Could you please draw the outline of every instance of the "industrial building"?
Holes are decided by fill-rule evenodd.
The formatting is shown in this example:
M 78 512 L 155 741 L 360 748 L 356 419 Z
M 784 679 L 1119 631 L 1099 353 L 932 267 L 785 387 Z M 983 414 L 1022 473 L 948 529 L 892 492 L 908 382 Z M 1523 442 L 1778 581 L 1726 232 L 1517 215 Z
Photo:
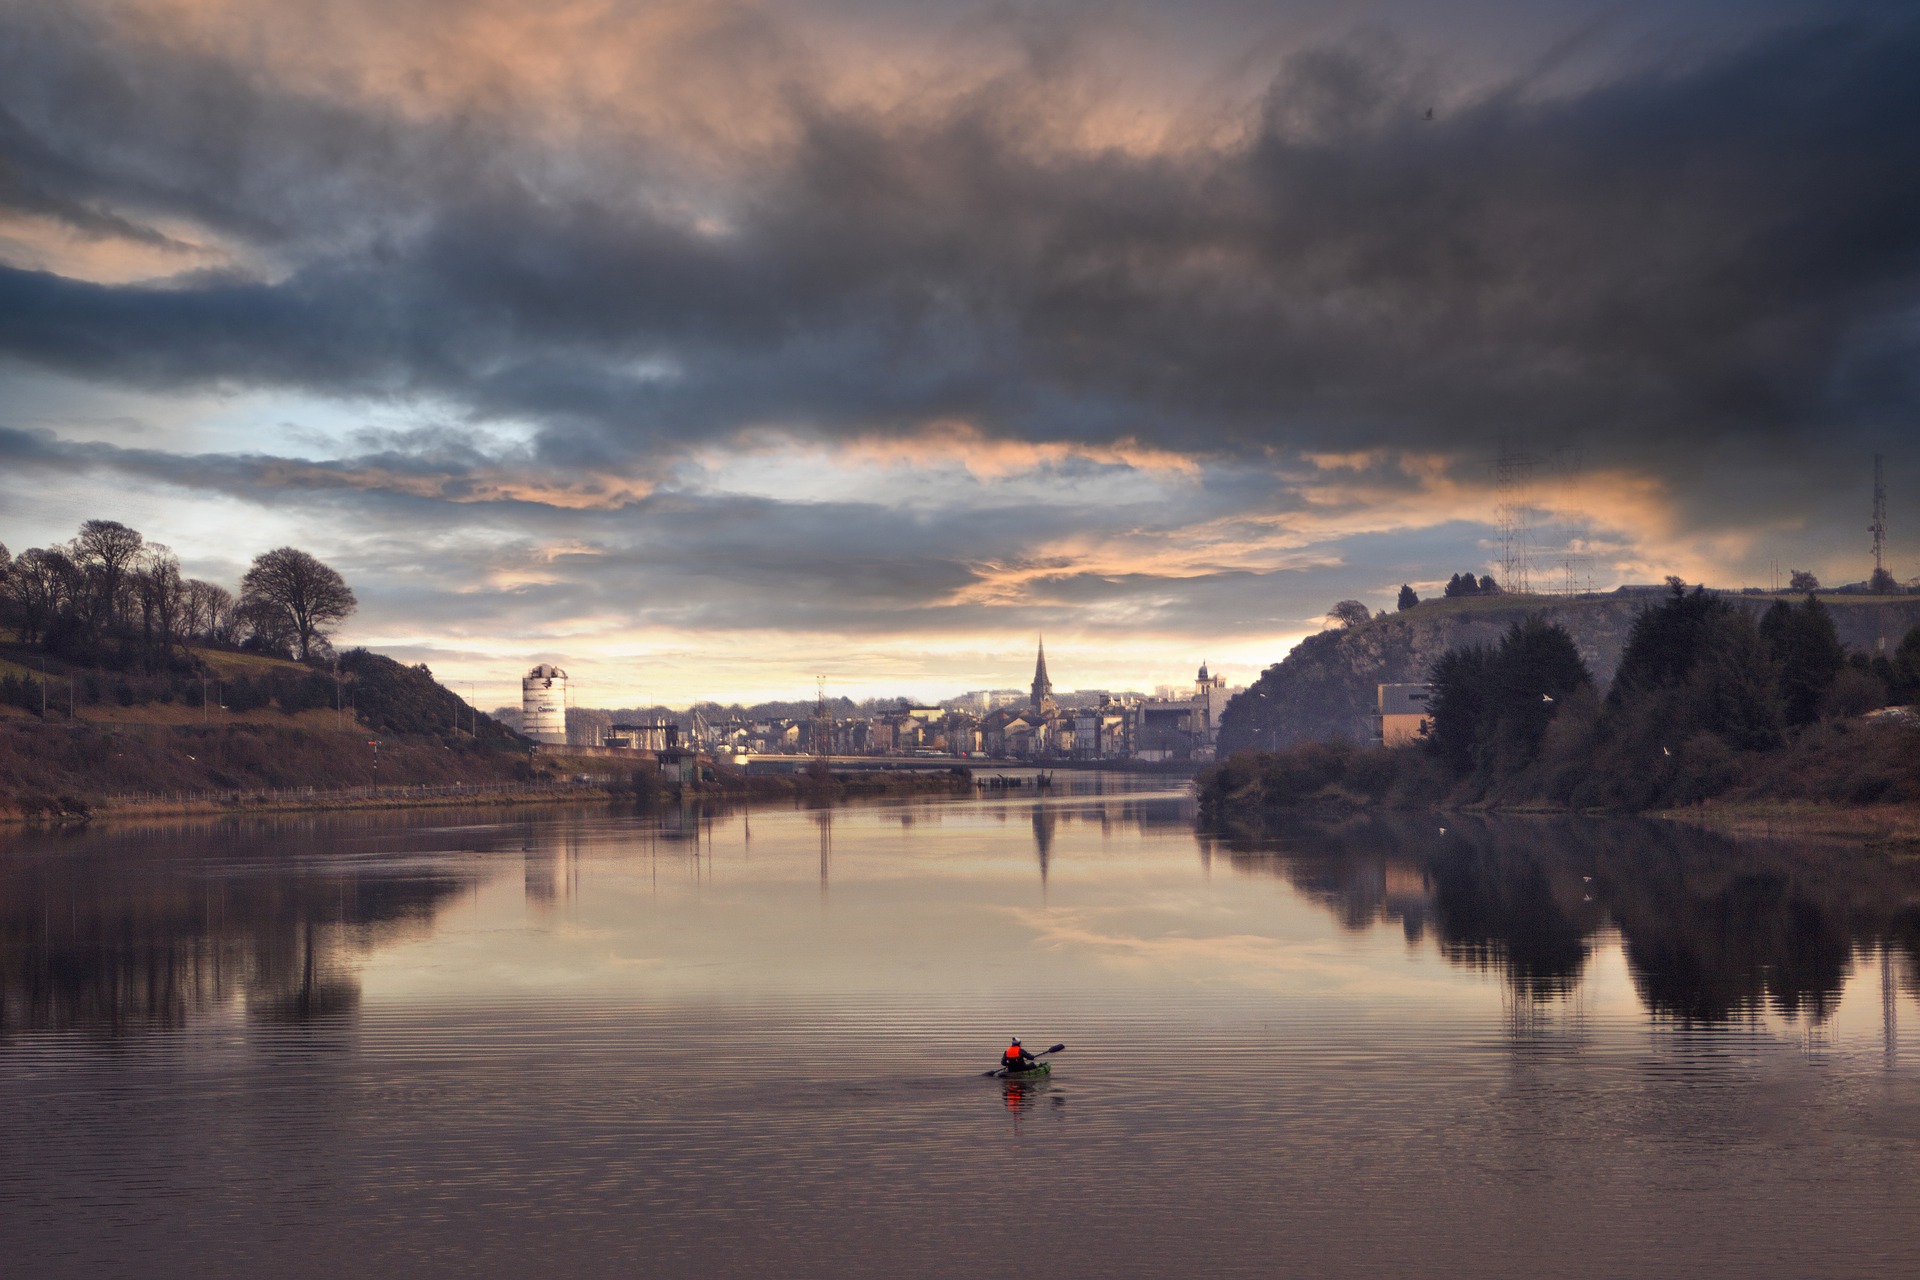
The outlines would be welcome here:
M 613 723 L 600 744 L 610 748 L 660 752 L 679 748 L 679 724 L 670 721 L 654 720 L 641 723 Z
M 564 671 L 549 664 L 541 664 L 532 669 L 522 680 L 522 733 L 536 742 L 564 746 L 568 741 L 566 719 L 567 695 L 567 677 Z

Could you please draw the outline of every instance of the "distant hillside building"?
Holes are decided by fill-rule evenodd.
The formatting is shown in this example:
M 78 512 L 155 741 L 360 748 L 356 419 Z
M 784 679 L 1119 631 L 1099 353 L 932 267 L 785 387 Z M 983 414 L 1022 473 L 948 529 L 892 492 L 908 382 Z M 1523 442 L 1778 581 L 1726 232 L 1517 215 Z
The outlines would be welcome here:
M 1192 695 L 1184 698 L 1156 698 L 1139 702 L 1133 709 L 1136 727 L 1133 736 L 1133 755 L 1146 761 L 1191 760 L 1202 761 L 1214 758 L 1220 718 L 1231 695 L 1223 677 L 1212 675 L 1204 662 L 1196 674 Z
M 566 720 L 567 678 L 565 671 L 549 664 L 541 664 L 532 669 L 523 679 L 522 733 L 537 742 L 564 746 L 568 740 Z
M 1377 685 L 1377 709 L 1375 713 L 1372 738 L 1376 745 L 1395 747 L 1426 740 L 1431 728 L 1432 686 L 1422 683 L 1382 683 Z

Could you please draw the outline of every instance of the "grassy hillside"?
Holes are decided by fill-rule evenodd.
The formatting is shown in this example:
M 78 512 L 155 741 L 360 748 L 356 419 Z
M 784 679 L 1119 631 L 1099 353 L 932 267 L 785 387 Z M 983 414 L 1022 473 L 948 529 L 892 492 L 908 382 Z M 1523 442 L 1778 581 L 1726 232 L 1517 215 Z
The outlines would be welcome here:
M 377 752 L 364 728 L 316 727 L 310 717 L 307 724 L 201 726 L 50 724 L 12 720 L 0 725 L 0 805 L 30 813 L 45 809 L 51 800 L 70 813 L 96 809 L 112 797 L 136 792 L 177 795 L 222 791 L 466 783 L 477 784 L 530 780 L 537 775 L 526 754 L 467 739 L 381 738 Z
M 393 733 L 472 736 L 489 742 L 521 743 L 519 735 L 483 714 L 476 715 L 464 700 L 437 683 L 425 666 L 409 667 L 367 650 L 350 650 L 329 666 L 309 665 L 255 652 L 197 647 L 184 651 L 188 669 L 151 673 L 84 666 L 34 654 L 16 646 L 0 645 L 0 682 L 12 696 L 0 699 L 0 718 L 39 720 L 44 697 L 47 721 L 102 726 L 170 725 L 207 727 L 225 725 L 286 726 L 360 728 Z
M 196 649 L 190 655 L 197 672 L 149 674 L 109 671 L 45 660 L 43 719 L 41 659 L 12 649 L 0 664 L 0 806 L 19 812 L 90 809 L 114 794 L 148 792 L 174 795 L 227 790 L 498 783 L 529 780 L 558 766 L 530 760 L 526 739 L 471 708 L 421 667 L 410 667 L 360 649 L 341 655 L 337 666 L 323 669 L 250 652 Z

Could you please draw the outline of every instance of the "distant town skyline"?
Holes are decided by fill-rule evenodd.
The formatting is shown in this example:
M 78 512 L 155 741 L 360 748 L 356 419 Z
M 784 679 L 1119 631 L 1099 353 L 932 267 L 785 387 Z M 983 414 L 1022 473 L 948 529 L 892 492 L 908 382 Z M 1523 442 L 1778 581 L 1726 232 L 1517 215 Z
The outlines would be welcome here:
M 526 668 L 555 662 L 601 707 L 810 697 L 817 675 L 854 698 L 1024 685 L 1041 631 L 1060 687 L 1150 688 L 1189 680 L 1199 662 L 1244 685 L 1348 599 L 1391 610 L 1402 582 L 1429 597 L 1454 573 L 1501 571 L 1504 510 L 1530 510 L 1543 579 L 1768 586 L 1800 568 L 1833 584 L 1867 577 L 1873 454 L 1887 455 L 1890 569 L 1903 583 L 1920 574 L 1919 226 L 1920 17 L 1886 4 L 1691 0 L 1639 8 L 1530 3 L 928 5 L 920 0 L 598 5 L 428 0 L 20 0 L 0 13 L 0 535 L 14 551 L 69 538 L 84 518 L 118 519 L 177 552 L 188 575 L 232 585 L 256 554 L 292 544 L 338 568 L 360 600 L 337 639 L 419 663 L 484 706 L 510 702 Z

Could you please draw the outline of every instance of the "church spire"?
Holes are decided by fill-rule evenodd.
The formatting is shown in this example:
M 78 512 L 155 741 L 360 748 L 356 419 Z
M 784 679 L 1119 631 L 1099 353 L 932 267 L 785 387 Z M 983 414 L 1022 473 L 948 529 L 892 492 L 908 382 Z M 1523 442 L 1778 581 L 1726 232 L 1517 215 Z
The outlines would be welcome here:
M 1047 673 L 1044 649 L 1044 636 L 1040 638 L 1035 672 L 1030 697 L 1032 709 L 1037 712 L 1050 708 L 1052 703 L 1051 694 L 1052 685 Z

